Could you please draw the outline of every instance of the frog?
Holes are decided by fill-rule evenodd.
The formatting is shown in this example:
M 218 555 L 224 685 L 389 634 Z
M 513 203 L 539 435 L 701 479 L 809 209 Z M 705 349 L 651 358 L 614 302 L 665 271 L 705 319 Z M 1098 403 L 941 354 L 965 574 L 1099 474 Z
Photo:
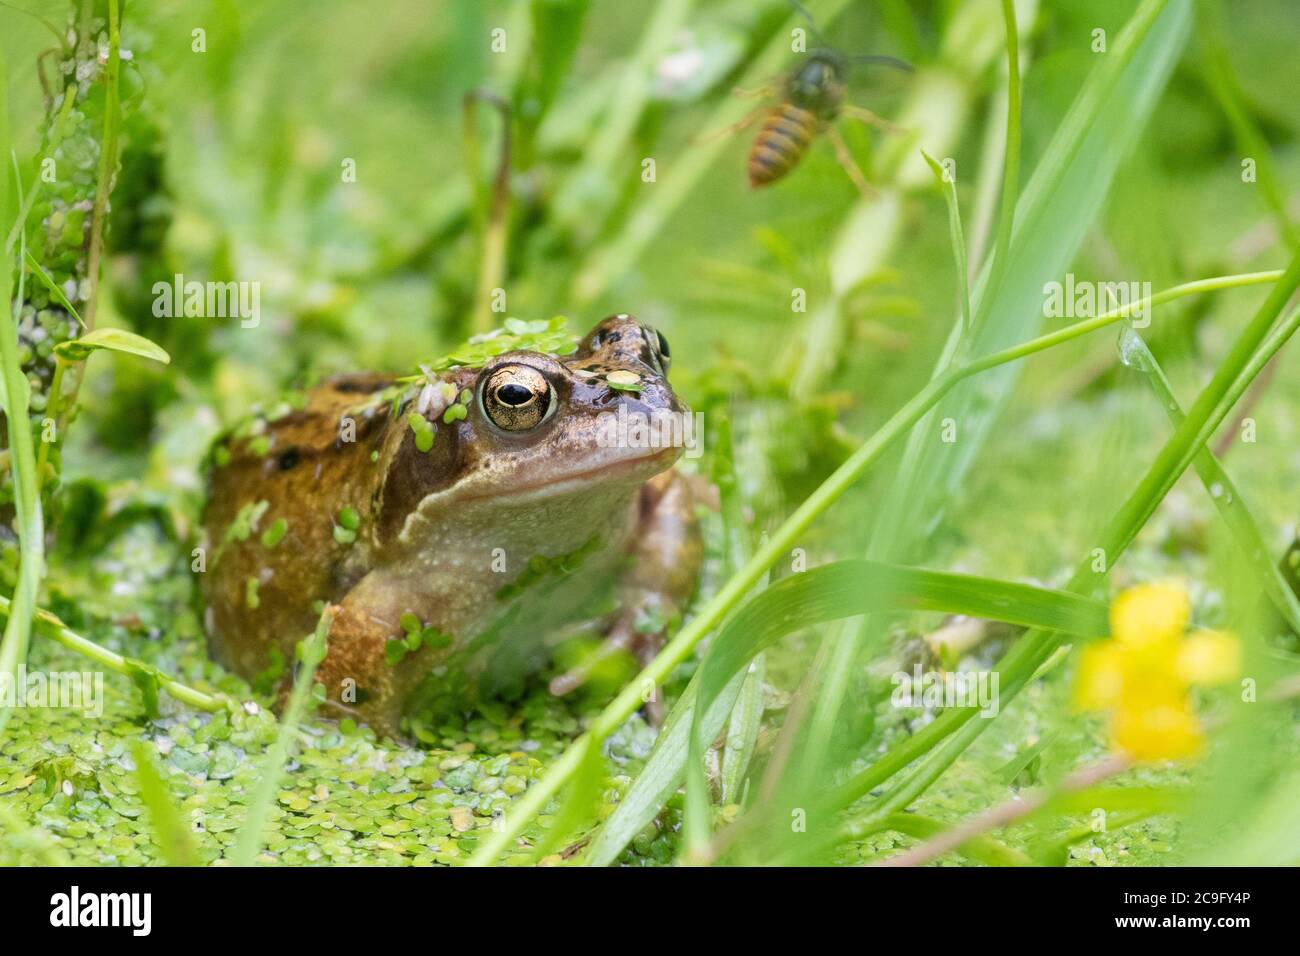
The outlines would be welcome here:
M 621 650 L 647 663 L 696 590 L 703 552 L 698 515 L 709 497 L 705 482 L 678 465 L 686 441 L 619 440 L 618 421 L 647 422 L 691 413 L 669 384 L 670 350 L 664 335 L 628 313 L 605 317 L 568 352 L 512 347 L 477 362 L 424 370 L 416 377 L 357 371 L 328 378 L 278 411 L 226 433 L 213 445 L 199 551 L 207 558 L 199 575 L 203 622 L 212 655 L 227 669 L 270 686 L 282 705 L 296 677 L 295 649 L 324 611 L 330 615 L 326 652 L 312 675 L 327 716 L 352 719 L 401 739 L 403 713 L 417 689 L 454 659 L 462 663 L 485 645 L 531 672 L 546 664 L 548 640 L 570 628 L 593 625 L 581 616 L 605 601 L 594 622 L 605 643 L 596 658 Z M 581 667 L 558 674 L 549 685 L 554 694 L 572 693 L 587 677 Z

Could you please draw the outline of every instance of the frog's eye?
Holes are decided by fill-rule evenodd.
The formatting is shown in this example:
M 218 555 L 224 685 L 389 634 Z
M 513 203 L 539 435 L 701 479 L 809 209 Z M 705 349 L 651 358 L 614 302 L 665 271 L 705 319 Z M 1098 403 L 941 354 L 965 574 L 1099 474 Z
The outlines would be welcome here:
M 656 329 L 647 325 L 643 329 L 643 333 L 655 358 L 657 358 L 661 373 L 666 375 L 671 363 L 670 348 L 664 335 Z
M 544 422 L 554 408 L 554 393 L 544 375 L 535 369 L 522 365 L 506 365 L 492 372 L 483 384 L 482 403 L 484 411 L 491 422 L 502 430 L 514 432 L 531 429 Z
M 670 363 L 671 359 L 669 344 L 665 336 L 657 330 L 654 330 L 662 363 L 666 371 Z

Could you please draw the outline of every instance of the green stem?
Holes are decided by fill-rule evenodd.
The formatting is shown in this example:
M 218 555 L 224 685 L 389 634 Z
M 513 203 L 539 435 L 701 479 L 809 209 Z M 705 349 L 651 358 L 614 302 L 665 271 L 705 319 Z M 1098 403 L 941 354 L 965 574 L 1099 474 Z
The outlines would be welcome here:
M 40 493 L 45 481 L 48 459 L 51 446 L 57 444 L 64 425 L 62 418 L 63 412 L 62 391 L 64 374 L 68 363 L 62 357 L 55 355 L 55 366 L 48 395 L 46 417 L 54 421 L 54 433 L 53 440 L 48 442 L 43 439 L 37 454 L 36 470 L 37 492 Z
M 100 289 L 99 275 L 109 208 L 109 200 L 118 161 L 118 143 L 120 127 L 119 89 L 120 67 L 120 33 L 119 0 L 108 0 L 109 22 L 109 42 L 106 65 L 105 106 L 95 199 L 93 203 L 91 227 L 87 250 L 86 278 L 89 284 L 89 293 L 83 318 L 86 331 L 95 328 Z M 73 369 L 66 404 L 69 409 L 75 407 L 86 364 L 80 361 Z
M 130 677 L 138 668 L 149 668 L 144 662 L 115 653 L 73 631 L 60 619 L 51 612 L 37 608 L 33 617 L 44 635 L 72 651 L 89 659 L 109 670 Z M 209 694 L 191 687 L 164 674 L 158 673 L 159 685 L 178 701 L 201 710 L 212 712 L 223 709 L 233 702 L 224 696 Z M 0 615 L 9 616 L 11 605 L 8 599 L 0 596 Z
M 1007 114 L 1001 202 L 989 282 L 980 298 L 980 325 L 996 296 L 1006 269 L 1010 251 L 1019 186 L 1021 100 L 1017 25 L 1013 0 L 1002 0 L 1008 75 L 1007 80 Z
M 1034 860 L 1023 852 L 993 837 L 986 835 L 978 835 L 965 842 L 955 852 L 975 862 L 988 866 L 1034 866 Z M 898 813 L 888 817 L 876 831 L 893 830 L 920 840 L 932 839 L 946 830 L 947 825 L 940 821 L 910 813 Z
M 1193 467 L 1245 559 L 1259 578 L 1263 590 L 1296 633 L 1300 633 L 1300 602 L 1283 576 L 1279 567 L 1270 557 L 1267 543 L 1236 485 L 1210 449 L 1204 446 L 1193 460 Z M 1136 332 L 1132 332 L 1133 340 L 1131 347 L 1137 350 L 1145 378 L 1173 426 L 1180 427 L 1185 416 L 1160 365 Z M 1293 311 L 1279 329 L 1284 330 L 1300 321 L 1300 309 Z
M 24 277 L 23 262 L 26 252 L 26 234 L 20 231 L 17 294 L 11 303 L 9 298 L 10 274 L 6 265 L 0 283 L 0 369 L 5 395 L 5 406 L 14 493 L 15 519 L 19 540 L 19 560 L 18 579 L 13 599 L 15 611 L 8 616 L 0 649 L 0 672 L 16 682 L 18 670 L 27 657 L 33 615 L 44 570 L 44 529 L 29 414 L 29 389 L 18 355 L 18 323 L 24 297 Z M 6 725 L 12 713 L 9 707 L 0 711 L 0 730 Z
M 1015 360 L 1119 321 L 1138 309 L 1197 292 L 1275 282 L 1280 274 L 1267 272 L 1213 278 L 1177 286 L 1124 307 L 951 370 L 929 382 L 820 485 L 701 610 L 619 694 L 512 809 L 501 826 L 487 838 L 469 861 L 470 866 L 491 863 L 547 804 L 576 770 L 590 741 L 603 741 L 642 705 L 642 689 L 648 685 L 662 686 L 670 674 L 789 550 L 809 526 L 871 467 L 896 439 L 906 434 L 942 397 L 963 379 L 993 366 Z M 868 771 L 891 759 L 893 751 Z M 899 768 L 916 758 L 914 753 Z M 1032 674 L 1040 660 L 1027 673 Z
M 971 307 L 969 291 L 967 254 L 954 178 L 926 151 L 922 150 L 922 155 L 934 174 L 945 199 L 948 211 L 950 238 L 957 275 L 963 341 L 969 342 L 972 329 Z

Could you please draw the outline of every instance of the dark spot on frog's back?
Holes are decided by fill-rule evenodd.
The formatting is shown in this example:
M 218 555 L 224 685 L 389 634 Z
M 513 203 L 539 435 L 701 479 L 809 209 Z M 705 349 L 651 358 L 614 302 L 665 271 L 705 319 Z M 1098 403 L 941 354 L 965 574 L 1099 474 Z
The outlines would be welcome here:
M 338 376 L 328 380 L 327 384 L 336 391 L 346 394 L 371 394 L 388 386 L 393 381 L 390 377 L 379 374 L 356 374 Z

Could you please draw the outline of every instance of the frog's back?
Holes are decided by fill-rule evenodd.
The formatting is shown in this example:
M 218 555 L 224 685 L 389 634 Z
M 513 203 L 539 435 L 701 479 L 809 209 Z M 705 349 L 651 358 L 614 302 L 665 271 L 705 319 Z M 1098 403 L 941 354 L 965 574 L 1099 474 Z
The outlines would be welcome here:
M 306 394 L 304 403 L 272 420 L 254 419 L 219 440 L 213 450 L 208 497 L 202 523 L 205 567 L 200 577 L 207 630 L 214 653 L 229 667 L 249 677 L 291 662 L 293 645 L 314 627 L 317 601 L 334 602 L 349 589 L 365 564 L 365 540 L 346 524 L 365 524 L 370 517 L 376 468 L 372 455 L 383 444 L 390 410 L 379 394 L 392 380 L 380 375 L 354 375 L 329 380 Z

